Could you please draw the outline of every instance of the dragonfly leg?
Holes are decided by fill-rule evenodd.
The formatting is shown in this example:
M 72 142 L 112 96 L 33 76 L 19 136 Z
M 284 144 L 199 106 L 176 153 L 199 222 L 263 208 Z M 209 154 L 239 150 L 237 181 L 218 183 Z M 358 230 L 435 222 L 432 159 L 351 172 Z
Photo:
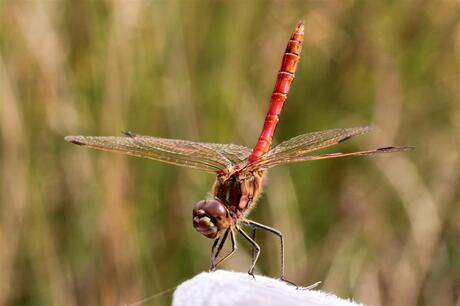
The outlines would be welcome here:
M 252 233 L 251 237 L 255 242 L 256 240 L 256 227 L 253 227 L 252 229 Z M 254 248 L 252 248 L 252 259 L 253 261 L 256 254 L 256 249 Z
M 229 229 L 227 229 L 222 237 L 215 240 L 212 246 L 211 253 L 211 260 L 210 271 L 215 271 L 217 266 L 216 259 L 218 258 L 219 254 L 223 247 L 228 235 Z M 216 248 L 217 245 L 217 250 Z
M 211 262 L 215 255 L 215 249 L 221 239 L 222 238 L 217 238 L 219 239 L 215 239 L 212 246 L 211 251 Z M 211 265 L 212 267 L 212 264 Z
M 231 251 L 223 257 L 216 262 L 214 268 L 221 263 L 231 256 L 236 250 L 237 248 L 235 237 L 233 230 L 230 228 L 226 231 L 229 232 L 230 232 L 231 244 L 232 244 Z
M 237 227 L 238 232 L 252 245 L 254 252 L 255 255 L 253 256 L 251 266 L 248 272 L 248 274 L 255 278 L 253 272 L 260 253 L 260 247 L 256 242 L 256 241 L 252 239 L 249 235 L 242 230 L 238 228 Z
M 254 233 L 253 231 L 255 237 L 255 229 L 258 228 L 269 232 L 279 237 L 280 239 L 280 245 L 281 271 L 281 275 L 280 279 L 283 281 L 295 286 L 298 287 L 296 284 L 286 279 L 285 277 L 284 264 L 285 266 L 284 253 L 284 239 L 283 234 L 279 231 L 275 229 L 265 225 L 249 220 L 244 220 L 242 223 L 247 225 L 253 228 Z

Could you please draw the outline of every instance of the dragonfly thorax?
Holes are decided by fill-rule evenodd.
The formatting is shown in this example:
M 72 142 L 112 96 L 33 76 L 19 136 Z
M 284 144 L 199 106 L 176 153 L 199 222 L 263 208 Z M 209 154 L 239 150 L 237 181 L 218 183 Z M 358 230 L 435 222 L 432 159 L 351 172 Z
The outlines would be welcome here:
M 249 212 L 249 210 L 256 201 L 261 192 L 262 180 L 264 172 L 263 170 L 258 170 L 256 171 L 244 171 L 238 172 L 228 175 L 218 175 L 213 188 L 213 192 L 216 199 L 223 203 L 233 216 L 237 218 L 243 216 Z

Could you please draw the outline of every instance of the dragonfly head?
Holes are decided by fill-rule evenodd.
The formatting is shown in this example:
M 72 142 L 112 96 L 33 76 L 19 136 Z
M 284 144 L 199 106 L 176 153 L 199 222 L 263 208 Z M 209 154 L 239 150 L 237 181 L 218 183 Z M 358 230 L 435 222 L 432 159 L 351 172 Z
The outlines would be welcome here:
M 209 238 L 213 239 L 217 239 L 225 229 L 227 229 L 232 223 L 232 219 L 226 207 L 220 202 L 214 199 L 210 199 L 204 200 L 198 202 L 193 210 L 193 225 L 198 232 Z

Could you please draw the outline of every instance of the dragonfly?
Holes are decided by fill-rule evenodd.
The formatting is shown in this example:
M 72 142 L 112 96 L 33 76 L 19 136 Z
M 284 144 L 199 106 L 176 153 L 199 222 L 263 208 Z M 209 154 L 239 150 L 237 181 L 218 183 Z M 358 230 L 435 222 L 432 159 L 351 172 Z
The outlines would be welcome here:
M 212 191 L 213 197 L 199 201 L 193 209 L 193 226 L 200 233 L 206 237 L 214 240 L 211 250 L 211 261 L 210 270 L 214 271 L 218 265 L 231 256 L 237 249 L 235 235 L 239 234 L 247 240 L 252 247 L 252 259 L 248 273 L 254 278 L 254 269 L 260 253 L 260 247 L 256 240 L 256 230 L 263 230 L 278 236 L 280 243 L 281 274 L 280 279 L 289 283 L 285 276 L 284 236 L 279 230 L 248 219 L 247 216 L 261 195 L 263 182 L 268 169 L 278 165 L 292 163 L 352 156 L 361 156 L 406 151 L 413 148 L 405 146 L 397 147 L 393 146 L 347 153 L 310 154 L 315 151 L 338 144 L 351 138 L 369 132 L 369 127 L 338 128 L 303 134 L 282 142 L 270 149 L 273 136 L 299 61 L 304 35 L 304 23 L 300 21 L 291 35 L 284 53 L 261 133 L 253 149 L 240 145 L 198 142 L 141 135 L 130 132 L 123 132 L 124 136 L 66 136 L 65 140 L 74 144 L 100 150 L 117 152 L 133 156 L 151 159 L 175 165 L 192 168 L 217 175 Z M 230 236 L 231 248 L 226 255 L 219 257 L 228 238 Z M 252 231 L 250 236 L 243 228 L 247 228 Z

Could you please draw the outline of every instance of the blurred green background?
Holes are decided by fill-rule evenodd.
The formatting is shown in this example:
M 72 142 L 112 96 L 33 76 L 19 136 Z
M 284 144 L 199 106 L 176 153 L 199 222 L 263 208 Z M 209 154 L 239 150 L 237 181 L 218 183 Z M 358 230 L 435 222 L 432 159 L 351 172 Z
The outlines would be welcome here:
M 80 148 L 63 141 L 65 135 L 118 135 L 123 130 L 164 137 L 253 146 L 258 136 L 285 45 L 298 20 L 303 19 L 306 25 L 304 48 L 297 73 L 276 133 L 275 143 L 306 132 L 332 128 L 372 125 L 374 132 L 337 146 L 336 151 L 356 150 L 391 145 L 414 145 L 416 151 L 368 158 L 347 158 L 276 167 L 270 171 L 264 194 L 250 218 L 282 230 L 286 239 L 286 277 L 304 286 L 322 280 L 322 289 L 372 305 L 460 305 L 460 151 L 460 3 L 454 0 L 434 1 L 44 1 L 4 1 L 0 5 L 0 305 L 127 305 L 175 286 L 208 268 L 211 242 L 192 229 L 191 213 L 194 203 L 208 196 L 214 177 L 208 174 L 151 161 Z M 278 239 L 261 233 L 262 252 L 256 273 L 279 277 Z M 223 265 L 226 270 L 248 271 L 251 253 L 242 240 L 237 254 Z M 169 291 L 155 297 L 145 305 L 169 305 L 173 293 Z

